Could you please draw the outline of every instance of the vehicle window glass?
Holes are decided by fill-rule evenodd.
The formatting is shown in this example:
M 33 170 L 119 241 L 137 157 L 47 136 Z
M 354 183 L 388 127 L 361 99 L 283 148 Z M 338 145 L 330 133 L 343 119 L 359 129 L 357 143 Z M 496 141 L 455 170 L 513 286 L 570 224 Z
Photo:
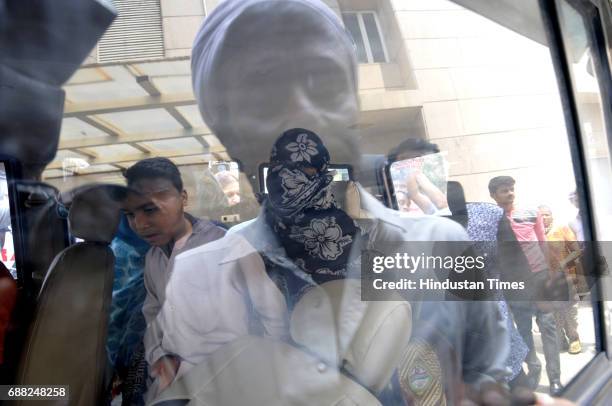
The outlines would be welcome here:
M 385 226 L 390 215 L 409 238 L 426 240 L 440 230 L 452 230 L 447 235 L 492 243 L 500 241 L 502 230 L 507 238 L 527 242 L 537 249 L 535 266 L 530 252 L 515 252 L 511 262 L 521 259 L 530 273 L 549 276 L 560 267 L 571 275 L 567 284 L 572 299 L 552 308 L 533 305 L 514 308 L 501 296 L 497 303 L 511 339 L 508 359 L 501 360 L 505 384 L 526 374 L 532 388 L 545 393 L 569 382 L 595 354 L 596 337 L 590 287 L 580 283 L 576 262 L 567 259 L 581 248 L 581 210 L 575 198 L 576 183 L 558 87 L 536 0 L 525 0 L 525 15 L 471 11 L 451 1 L 387 1 L 353 0 L 326 1 L 330 14 L 314 20 L 285 21 L 284 16 L 294 17 L 301 1 L 279 3 L 265 14 L 256 6 L 223 34 L 215 61 L 192 60 L 192 45 L 208 33 L 198 31 L 205 17 L 231 1 L 168 0 L 146 10 L 157 29 L 140 44 L 113 50 L 136 32 L 116 26 L 65 85 L 66 103 L 57 157 L 45 170 L 41 178 L 63 191 L 91 182 L 125 183 L 122 173 L 136 162 L 149 157 L 167 157 L 179 167 L 188 196 L 187 212 L 233 225 L 261 216 L 260 169 L 276 152 L 272 144 L 290 129 L 307 129 L 323 139 L 336 173 L 332 187 L 349 180 L 349 170 L 363 187 L 341 197 L 351 211 L 342 227 L 363 231 L 363 247 L 377 246 L 372 224 Z M 609 164 L 595 78 L 588 70 L 588 48 L 581 48 L 573 74 L 584 81 L 584 113 L 583 134 L 590 149 L 589 174 L 610 183 Z M 307 250 L 335 260 L 352 237 L 332 242 L 341 227 L 334 216 L 334 226 L 323 229 L 319 220 L 296 228 L 277 223 L 269 227 L 282 234 L 281 242 L 300 233 L 300 242 L 286 251 Z M 277 203 L 324 210 L 332 207 L 328 198 L 307 206 L 308 184 L 282 178 L 278 187 L 284 194 Z M 462 186 L 468 219 L 464 229 L 451 222 L 427 214 L 448 214 L 447 181 Z M 282 146 L 298 165 L 315 162 L 325 154 L 302 134 L 295 141 Z M 408 138 L 435 144 L 435 154 L 387 159 Z M 448 341 L 483 333 L 469 321 L 438 326 Z M 367 191 L 384 201 L 398 202 L 402 192 L 403 206 L 420 210 L 418 219 L 385 209 Z M 609 209 L 597 209 L 598 233 L 609 236 Z M 540 247 L 552 240 L 566 244 L 558 259 Z M 339 261 L 317 267 L 329 278 L 336 274 Z M 488 366 L 499 353 L 492 338 L 485 356 Z M 274 252 L 264 259 L 266 266 L 287 266 Z M 419 380 L 420 368 L 405 372 L 406 385 Z M 135 17 L 128 5 L 140 2 L 124 0 L 118 10 Z M 428 195 L 430 204 L 422 207 L 415 201 L 418 193 Z M 481 351 L 480 346 L 463 355 L 467 363 Z M 406 187 L 408 173 L 424 178 Z M 301 279 L 306 262 L 295 260 Z M 150 56 L 133 48 L 152 46 Z M 610 194 L 597 203 L 609 208 Z M 263 167 L 261 174 L 265 179 L 274 168 Z M 332 18 L 341 28 L 327 29 Z M 301 222 L 305 216 L 287 216 Z M 327 180 L 308 174 L 322 184 Z
M 420 138 L 436 145 L 447 161 L 448 180 L 459 182 L 466 197 L 468 216 L 468 232 L 477 239 L 486 210 L 480 202 L 504 206 L 517 238 L 523 238 L 522 225 L 539 222 L 542 210 L 551 214 L 552 221 L 546 220 L 541 239 L 567 241 L 568 250 L 579 249 L 580 231 L 579 208 L 572 194 L 577 187 L 553 64 L 545 37 L 506 21 L 500 24 L 450 2 L 437 2 L 429 7 L 398 3 L 392 14 L 397 18 L 401 46 L 410 52 L 410 70 L 416 79 L 418 92 L 423 98 L 413 124 L 422 119 L 423 125 L 402 132 L 404 138 Z M 548 392 L 552 379 L 566 385 L 595 355 L 597 339 L 589 287 L 580 282 L 578 299 L 553 312 L 554 320 L 536 320 L 543 314 L 532 313 L 533 320 L 520 316 L 513 324 L 528 346 L 534 348 L 535 359 L 529 354 L 525 359 L 524 373 L 539 377 L 539 390 Z M 492 178 L 509 176 L 516 182 L 496 201 L 488 187 Z M 419 206 L 411 199 L 405 200 L 404 185 L 398 185 L 394 174 L 401 164 L 391 164 L 390 174 L 396 190 L 395 200 L 401 199 L 405 209 Z M 610 182 L 610 173 L 598 175 L 601 182 Z M 543 32 L 540 15 L 533 15 L 538 27 Z M 602 127 L 594 124 L 592 128 L 605 138 Z M 423 195 L 424 188 L 418 187 L 414 196 Z M 527 6 L 537 10 L 537 2 L 528 2 Z M 536 363 L 542 364 L 541 375 L 535 373 L 538 369 Z M 562 243 L 551 243 L 556 250 Z M 492 15 L 493 19 L 504 19 L 499 15 Z M 397 120 L 407 120 L 407 115 Z
M 605 121 L 603 108 L 609 109 L 609 103 L 603 105 L 602 81 L 599 75 L 610 75 L 609 71 L 604 71 L 598 58 L 602 57 L 597 48 L 594 24 L 600 24 L 595 8 L 589 5 L 580 9 L 566 1 L 558 1 L 561 26 L 577 109 L 581 140 L 583 144 L 587 172 L 589 176 L 589 192 L 593 213 L 595 239 L 602 241 L 600 255 L 604 256 L 600 265 L 605 268 L 604 263 L 612 263 L 611 249 L 606 242 L 612 239 L 612 231 L 609 226 L 612 220 L 612 161 L 610 157 L 611 147 L 606 129 L 611 129 L 612 124 Z M 610 281 L 609 276 L 601 279 L 602 294 L 609 295 Z M 612 335 L 612 326 L 609 319 L 604 321 L 608 332 L 608 340 Z M 607 300 L 609 308 L 610 296 L 605 296 L 601 299 Z
M 0 163 L 0 238 L 1 260 L 4 265 L 10 272 L 13 277 L 17 278 L 14 246 L 13 239 L 13 227 L 11 221 L 10 207 L 8 185 L 4 163 Z
M 598 239 L 608 241 L 612 239 L 611 229 L 607 226 L 612 220 L 612 187 L 608 181 L 612 175 L 612 162 L 610 158 L 610 147 L 606 133 L 599 79 L 593 65 L 593 58 L 599 57 L 592 49 L 593 45 L 589 34 L 591 29 L 587 26 L 584 18 L 575 8 L 565 1 L 560 1 L 560 7 L 561 22 L 566 42 L 566 50 L 571 71 L 573 89 L 576 97 L 582 139 L 585 149 L 587 169 L 591 183 L 591 195 L 594 199 L 593 207 Z

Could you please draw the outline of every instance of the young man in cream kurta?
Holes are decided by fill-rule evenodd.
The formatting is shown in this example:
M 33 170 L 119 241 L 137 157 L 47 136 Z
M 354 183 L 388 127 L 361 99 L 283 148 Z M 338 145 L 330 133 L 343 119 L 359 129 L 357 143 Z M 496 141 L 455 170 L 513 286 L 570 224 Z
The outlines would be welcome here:
M 225 230 L 209 221 L 196 219 L 183 211 L 187 201 L 187 194 L 183 187 L 182 180 L 177 167 L 167 158 L 152 158 L 138 162 L 127 170 L 126 175 L 128 187 L 134 192 L 129 194 L 124 206 L 125 213 L 131 227 L 138 235 L 152 246 L 146 256 L 144 275 L 144 281 L 147 293 L 142 309 L 147 325 L 144 338 L 145 354 L 151 376 L 157 378 L 155 384 L 162 388 L 173 380 L 180 360 L 173 355 L 164 353 L 161 348 L 164 332 L 158 325 L 156 318 L 165 300 L 166 286 L 170 277 L 174 258 L 180 253 L 223 237 Z

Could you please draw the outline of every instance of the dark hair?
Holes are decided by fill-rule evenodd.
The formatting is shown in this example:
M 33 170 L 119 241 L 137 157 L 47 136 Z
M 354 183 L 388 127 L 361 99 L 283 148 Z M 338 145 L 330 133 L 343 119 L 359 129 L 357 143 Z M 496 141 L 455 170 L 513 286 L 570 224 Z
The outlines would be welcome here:
M 403 141 L 396 147 L 389 151 L 388 156 L 388 161 L 396 161 L 399 156 L 404 153 L 409 152 L 413 152 L 415 157 L 431 154 L 438 153 L 440 152 L 439 148 L 437 144 L 431 143 L 424 139 L 420 138 L 408 138 Z
M 169 159 L 162 157 L 155 157 L 142 160 L 133 165 L 126 170 L 124 175 L 129 186 L 141 179 L 146 179 L 161 178 L 169 180 L 179 192 L 183 192 L 183 184 L 180 172 L 175 164 Z
M 513 186 L 515 183 L 515 179 L 510 176 L 498 176 L 491 179 L 490 180 L 488 186 L 489 191 L 491 195 L 495 193 L 500 187 L 505 186 Z

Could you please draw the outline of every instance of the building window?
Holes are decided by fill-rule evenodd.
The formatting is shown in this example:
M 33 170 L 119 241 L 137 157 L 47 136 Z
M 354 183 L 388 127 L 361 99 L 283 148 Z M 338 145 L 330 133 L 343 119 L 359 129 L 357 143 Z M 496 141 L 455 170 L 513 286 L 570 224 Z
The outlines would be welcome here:
M 118 16 L 99 42 L 98 51 L 98 62 L 104 62 L 134 60 L 164 57 L 164 49 L 160 0 L 111 0 L 118 12 Z
M 376 13 L 371 11 L 364 12 L 354 12 L 342 13 L 342 17 L 345 25 L 355 41 L 357 49 L 357 54 L 359 63 L 376 63 L 387 62 L 387 53 L 384 45 L 378 20 Z

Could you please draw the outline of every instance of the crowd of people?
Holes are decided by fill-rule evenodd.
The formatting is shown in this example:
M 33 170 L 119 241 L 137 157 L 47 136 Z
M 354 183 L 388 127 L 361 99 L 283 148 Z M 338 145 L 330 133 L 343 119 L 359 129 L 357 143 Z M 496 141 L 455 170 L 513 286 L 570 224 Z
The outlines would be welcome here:
M 330 191 L 332 177 L 327 170 L 331 157 L 319 137 L 308 130 L 294 129 L 284 132 L 272 148 L 272 167 L 267 183 L 269 193 L 255 226 L 228 235 L 222 225 L 194 217 L 185 212 L 187 198 L 178 168 L 167 158 L 152 158 L 138 162 L 125 173 L 130 192 L 124 203 L 124 217 L 112 246 L 117 258 L 116 273 L 107 350 L 115 371 L 115 396 L 120 390 L 124 404 L 138 404 L 153 399 L 167 387 L 224 345 L 242 336 L 253 334 L 253 313 L 262 325 L 258 332 L 276 340 L 289 340 L 288 319 L 293 308 L 306 291 L 316 285 L 349 277 L 355 258 L 354 243 L 363 248 L 367 238 L 356 222 L 337 206 Z M 540 330 L 551 394 L 561 391 L 559 350 L 575 354 L 581 351 L 576 318 L 577 301 L 569 300 L 554 309 L 541 308 L 535 298 L 532 302 L 506 301 L 502 296 L 492 308 L 488 302 L 466 304 L 459 302 L 414 304 L 424 316 L 422 324 L 415 317 L 415 337 L 430 339 L 427 332 L 436 329 L 457 347 L 474 345 L 459 357 L 463 365 L 452 371 L 468 379 L 469 374 L 485 374 L 491 382 L 502 382 L 512 388 L 538 388 L 542 366 L 536 354 L 532 328 L 534 317 Z M 491 245 L 499 241 L 555 242 L 546 246 L 522 244 L 525 265 L 534 281 L 541 277 L 544 282 L 549 270 L 567 268 L 574 295 L 587 293 L 579 286 L 580 246 L 570 226 L 554 224 L 550 208 L 541 205 L 535 212 L 515 208 L 514 178 L 499 175 L 489 182 L 490 194 L 495 203 L 467 203 L 468 221 L 465 231 L 481 251 L 492 253 Z M 447 228 L 445 238 L 464 238 L 462 230 L 435 217 L 425 216 Z M 480 319 L 487 332 L 488 343 L 470 337 L 475 319 Z M 413 401 L 419 394 L 397 382 L 405 402 Z M 491 254 L 487 270 L 493 274 L 503 261 Z M 291 153 L 291 146 L 306 143 L 305 154 Z M 448 354 L 436 356 L 452 365 Z M 447 388 L 443 395 L 452 398 L 457 395 Z M 280 249 L 285 257 L 280 261 L 274 249 Z M 493 322 L 497 316 L 503 319 L 502 326 Z M 452 324 L 447 324 L 449 313 L 454 315 Z M 454 342 L 456 335 L 464 336 L 463 341 Z M 447 315 L 438 321 L 433 315 Z M 439 347 L 432 354 L 442 353 Z
M 559 393 L 562 388 L 561 379 L 561 369 L 559 353 L 562 348 L 562 340 L 571 340 L 565 346 L 570 354 L 580 353 L 581 346 L 577 331 L 577 320 L 576 303 L 573 299 L 581 274 L 575 273 L 580 264 L 578 260 L 581 251 L 575 236 L 567 226 L 553 226 L 552 212 L 545 206 L 530 210 L 520 209 L 515 206 L 515 180 L 509 176 L 498 176 L 490 180 L 489 185 L 490 195 L 504 212 L 512 232 L 510 236 L 515 238 L 520 244 L 534 281 L 543 281 L 550 278 L 551 271 L 555 276 L 570 277 L 568 288 L 574 294 L 568 295 L 568 300 L 562 309 L 556 310 L 543 306 L 536 302 L 532 303 L 510 302 L 510 306 L 516 327 L 528 348 L 528 352 L 525 359 L 528 369 L 527 377 L 530 385 L 534 387 L 539 383 L 542 366 L 536 354 L 532 330 L 532 322 L 535 317 L 541 335 L 551 393 Z
M 536 354 L 532 330 L 532 319 L 536 321 L 541 335 L 551 393 L 559 393 L 562 388 L 559 352 L 566 351 L 570 354 L 580 354 L 582 347 L 578 331 L 577 311 L 579 295 L 583 297 L 588 291 L 580 261 L 582 232 L 579 214 L 568 224 L 555 222 L 551 208 L 545 204 L 529 209 L 521 209 L 515 205 L 515 180 L 509 176 L 498 176 L 491 179 L 488 186 L 490 195 L 497 207 L 490 204 L 467 203 L 468 218 L 467 230 L 472 240 L 478 242 L 480 249 L 483 241 L 520 241 L 523 253 L 511 252 L 513 258 L 524 255 L 529 269 L 540 278 L 545 278 L 549 272 L 557 272 L 568 277 L 568 289 L 572 298 L 554 310 L 543 310 L 533 303 L 511 301 L 508 308 L 504 302 L 502 312 L 509 321 L 510 332 L 519 331 L 520 335 L 514 335 L 513 353 L 518 354 L 513 363 L 520 368 L 513 368 L 513 381 L 537 389 L 542 367 L 541 362 Z M 448 199 L 443 191 L 421 179 L 427 179 L 425 171 L 412 169 L 409 173 L 395 176 L 393 180 L 398 210 L 410 216 L 439 213 L 440 208 L 448 208 Z M 409 163 L 423 157 L 434 156 L 440 152 L 437 146 L 421 139 L 408 139 L 390 152 L 389 159 L 393 162 Z M 575 191 L 569 195 L 569 201 L 578 208 Z M 527 364 L 527 374 L 523 373 L 522 362 Z M 491 250 L 484 250 L 489 254 Z

